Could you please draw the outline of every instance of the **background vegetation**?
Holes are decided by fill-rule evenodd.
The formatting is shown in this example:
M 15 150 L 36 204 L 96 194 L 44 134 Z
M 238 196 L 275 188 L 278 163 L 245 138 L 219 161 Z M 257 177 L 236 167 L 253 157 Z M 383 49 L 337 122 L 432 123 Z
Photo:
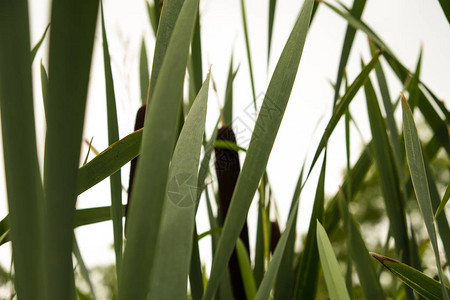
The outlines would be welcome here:
M 363 299 L 405 298 L 448 299 L 448 261 L 450 250 L 450 229 L 444 207 L 449 198 L 449 112 L 444 103 L 420 78 L 422 53 L 414 70 L 409 70 L 372 29 L 360 19 L 367 1 L 355 0 L 351 8 L 339 2 L 305 0 L 272 74 L 261 105 L 257 102 L 244 0 L 241 5 L 250 78 L 255 120 L 248 146 L 240 143 L 233 111 L 233 81 L 239 69 L 231 55 L 223 106 L 210 136 L 205 133 L 209 92 L 215 90 L 214 76 L 204 72 L 198 0 L 171 0 L 149 2 L 146 6 L 156 42 L 150 71 L 144 43 L 140 55 L 141 104 L 146 105 L 145 118 L 132 134 L 120 139 L 113 74 L 102 3 L 98 1 L 52 1 L 51 22 L 37 45 L 30 45 L 28 1 L 0 1 L 0 99 L 3 147 L 9 214 L 0 223 L 0 244 L 12 243 L 13 265 L 9 271 L 0 270 L 1 287 L 13 299 L 182 299 L 255 299 Z M 287 221 L 282 223 L 275 215 L 277 204 L 266 168 L 296 78 L 308 32 L 317 10 L 322 7 L 331 10 L 348 22 L 336 78 L 331 85 L 335 92 L 334 99 L 330 99 L 332 114 L 318 144 L 312 146 L 311 161 L 300 170 Z M 95 32 L 101 32 L 106 96 L 109 147 L 89 161 L 80 152 Z M 73 232 L 74 228 L 112 219 L 114 238 L 115 265 L 97 270 L 87 270 Z M 346 171 L 338 193 L 329 197 L 324 192 L 327 164 L 327 145 L 339 122 L 345 123 Z M 363 112 L 370 125 L 371 141 L 364 145 L 355 164 L 351 164 L 350 144 L 358 127 L 349 108 L 358 92 L 364 94 L 367 110 Z M 296 231 L 302 189 L 316 170 L 320 171 L 308 230 L 304 236 Z M 45 145 L 42 169 L 39 165 L 32 80 L 41 82 L 46 124 Z M 111 206 L 76 209 L 77 196 L 109 177 L 111 196 Z M 345 74 L 350 52 L 357 30 L 368 36 L 371 61 L 361 61 L 361 72 L 352 79 Z M 123 206 L 121 167 L 140 156 L 131 174 L 133 185 L 128 191 L 128 206 Z M 41 62 L 41 78 L 32 78 L 31 66 L 38 50 L 49 39 L 48 67 Z M 248 210 L 253 201 L 258 202 L 256 240 L 250 244 L 247 229 Z M 210 227 L 208 232 L 198 232 L 195 218 L 200 201 L 206 202 Z M 212 266 L 207 270 L 200 260 L 199 239 L 211 238 Z M 403 94 L 392 95 L 385 74 L 387 65 L 403 85 Z M 269 0 L 267 52 L 270 56 L 276 1 Z M 450 21 L 449 2 L 439 1 L 444 15 Z M 390 228 L 380 243 L 379 228 Z

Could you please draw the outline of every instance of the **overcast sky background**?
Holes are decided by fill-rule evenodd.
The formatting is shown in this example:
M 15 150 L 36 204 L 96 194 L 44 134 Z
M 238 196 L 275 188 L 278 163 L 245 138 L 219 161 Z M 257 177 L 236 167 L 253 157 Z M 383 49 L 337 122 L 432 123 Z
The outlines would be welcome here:
M 276 197 L 283 228 L 302 163 L 307 156 L 307 168 L 331 114 L 334 92 L 329 82 L 335 79 L 347 23 L 325 6 L 321 4 L 309 31 L 295 85 L 268 164 L 268 175 Z M 448 101 L 450 94 L 450 27 L 436 0 L 376 0 L 368 0 L 362 19 L 378 34 L 409 69 L 414 71 L 421 45 L 423 49 L 421 79 L 442 99 Z M 255 122 L 246 115 L 245 110 L 252 102 L 239 0 L 202 0 L 200 6 L 204 77 L 210 65 L 219 93 L 210 90 L 206 132 L 209 136 L 218 116 L 218 106 L 223 104 L 226 80 L 231 53 L 234 52 L 235 62 L 240 68 L 235 80 L 234 93 L 234 117 L 249 126 Z M 135 114 L 140 105 L 139 70 L 139 59 L 141 40 L 145 37 L 148 56 L 151 64 L 155 42 L 148 18 L 144 0 L 112 1 L 106 0 L 104 4 L 106 26 L 112 63 L 121 138 L 133 131 Z M 274 68 L 299 12 L 303 1 L 285 0 L 277 1 L 270 61 L 267 65 L 267 29 L 268 1 L 246 0 L 248 28 L 257 96 L 264 94 Z M 93 146 L 101 151 L 107 147 L 106 107 L 101 34 L 97 31 L 95 42 L 84 135 L 87 140 L 94 136 Z M 111 246 L 113 238 L 111 221 L 83 227 L 76 230 L 82 253 L 88 267 L 114 262 L 114 255 Z M 330 196 L 339 188 L 345 163 L 344 129 L 341 123 L 329 141 L 328 168 L 326 179 L 326 191 Z M 38 53 L 33 65 L 33 81 L 35 88 L 35 103 L 38 145 L 41 161 L 43 156 L 45 122 L 43 115 L 39 70 L 40 60 L 47 68 L 48 38 L 46 43 Z M 364 135 L 363 140 L 359 140 L 357 130 L 352 131 L 353 141 L 351 146 L 353 162 L 357 159 L 363 143 L 370 140 L 370 130 L 363 95 L 360 91 L 350 108 Z M 32 46 L 38 41 L 50 19 L 49 1 L 30 1 L 31 41 Z M 106 180 L 80 195 L 76 207 L 81 208 L 110 205 L 109 181 Z M 370 58 L 366 36 L 358 31 L 347 68 L 348 76 L 351 82 L 360 72 L 360 56 L 367 62 Z M 300 207 L 299 229 L 303 231 L 307 229 L 318 173 L 314 172 L 303 192 Z M 3 165 L 0 161 L 0 217 L 7 215 L 7 207 Z M 392 97 L 398 97 L 401 86 L 388 67 L 384 65 Z M 197 217 L 199 233 L 209 229 L 205 208 L 202 204 Z M 202 257 L 209 267 L 210 256 L 209 239 L 202 239 L 201 244 Z M 7 267 L 10 259 L 9 246 L 1 246 L 0 251 L 0 262 Z M 128 186 L 128 165 L 123 168 L 122 179 L 124 186 Z M 250 231 L 255 229 L 256 217 L 251 217 L 249 221 Z M 252 216 L 257 215 L 254 203 L 250 209 Z M 244 142 L 249 131 L 237 137 Z M 87 147 L 83 144 L 81 156 L 86 156 Z M 351 6 L 352 1 L 342 1 Z

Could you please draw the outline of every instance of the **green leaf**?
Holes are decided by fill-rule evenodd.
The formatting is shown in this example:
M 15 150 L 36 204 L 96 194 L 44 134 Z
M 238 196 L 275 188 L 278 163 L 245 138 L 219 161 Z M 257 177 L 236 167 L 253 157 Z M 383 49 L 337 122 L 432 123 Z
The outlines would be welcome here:
M 44 113 L 46 112 L 47 108 L 46 109 L 47 104 L 48 92 L 48 76 L 45 68 L 41 60 L 40 66 L 41 84 L 42 93 L 44 108 Z
M 114 85 L 107 38 L 105 24 L 103 8 L 103 4 L 101 4 L 101 21 L 102 29 L 103 51 L 106 93 L 107 112 L 108 132 L 108 142 L 110 145 L 119 140 L 119 132 Z M 114 245 L 116 261 L 116 271 L 119 275 L 122 261 L 123 230 L 122 225 L 122 193 L 121 172 L 119 169 L 117 172 L 110 176 L 110 183 L 111 201 L 114 241 Z
M 443 287 L 439 282 L 427 276 L 421 272 L 405 264 L 388 257 L 384 256 L 371 252 L 369 253 L 381 263 L 388 270 L 398 278 L 404 283 L 416 291 L 418 294 L 427 299 L 433 300 L 436 299 L 443 299 L 442 290 L 444 289 L 449 292 L 448 288 Z
M 76 2 L 57 0 L 52 2 L 50 47 L 49 54 L 49 76 L 48 99 L 46 108 L 47 124 L 47 132 L 45 144 L 44 169 L 44 191 L 47 205 L 46 218 L 47 223 L 46 232 L 46 254 L 47 294 L 47 299 L 73 299 L 75 294 L 72 264 L 73 223 L 76 198 L 77 174 L 80 156 L 85 109 L 95 31 L 99 5 L 99 1 L 85 0 Z
M 88 285 L 90 294 L 91 294 L 92 298 L 92 299 L 96 299 L 96 297 L 88 269 L 87 268 L 82 257 L 76 238 L 74 236 L 73 247 L 73 253 L 77 261 L 79 269 L 80 269 L 80 273 Z
M 365 83 L 371 70 L 375 67 L 378 61 L 378 58 L 381 53 L 381 51 L 374 55 L 374 56 L 370 62 L 361 72 L 350 86 L 340 101 L 337 105 L 330 120 L 320 141 L 311 164 L 311 166 L 307 176 L 308 178 L 320 154 L 326 145 L 328 140 L 340 119 L 345 112 L 361 86 Z
M 267 59 L 269 62 L 270 58 L 271 46 L 273 29 L 274 19 L 275 16 L 276 0 L 269 0 L 269 6 L 268 25 L 268 44 Z
M 147 52 L 144 39 L 142 39 L 142 41 L 140 53 L 140 82 L 141 102 L 142 104 L 146 104 L 147 97 L 149 84 L 149 74 L 148 65 Z
M 345 68 L 347 64 L 350 53 L 353 43 L 356 32 L 356 29 L 347 24 L 347 26 L 345 37 L 340 59 L 336 81 L 335 93 L 334 98 L 334 104 L 335 106 L 339 97 L 339 93 L 344 73 Z M 360 19 L 366 4 L 366 0 L 356 0 L 353 2 L 353 6 L 350 12 L 353 17 L 357 19 Z
M 236 243 L 236 248 L 239 265 L 246 296 L 247 299 L 255 299 L 256 293 L 256 286 L 249 260 L 249 255 L 247 251 L 246 247 L 239 237 Z
M 443 277 L 440 259 L 436 232 L 433 220 L 434 216 L 431 201 L 427 177 L 423 160 L 421 146 L 413 117 L 410 109 L 403 95 L 402 94 L 403 123 L 405 139 L 405 145 L 408 163 L 415 192 L 419 205 L 435 255 L 436 262 L 441 282 L 443 282 Z M 444 299 L 448 299 L 447 290 L 443 287 L 442 294 L 443 292 Z
M 331 300 L 345 300 L 350 299 L 346 288 L 344 279 L 339 268 L 337 260 L 330 242 L 326 233 L 324 229 L 317 219 L 317 241 L 319 254 L 323 272 L 328 290 L 329 296 Z
M 44 32 L 41 37 L 37 44 L 35 45 L 31 51 L 31 63 L 33 62 L 38 50 L 39 50 L 47 33 L 49 28 L 50 28 L 50 24 L 48 24 L 45 29 Z
M 197 173 L 205 125 L 209 83 L 209 74 L 204 84 L 192 106 L 177 142 L 172 159 L 169 171 L 168 191 L 166 195 L 158 240 L 158 247 L 156 251 L 150 292 L 150 297 L 156 299 L 180 299 L 186 296 L 187 290 L 187 278 L 189 272 L 196 207 L 198 177 Z
M 439 2 L 444 13 L 446 17 L 448 22 L 450 23 L 450 2 L 448 1 L 443 0 L 439 0 Z
M 247 22 L 246 18 L 245 1 L 246 0 L 242 0 L 240 1 L 241 5 L 241 11 L 243 26 L 245 40 L 247 56 L 247 60 L 249 68 L 249 73 L 252 91 L 252 92 L 254 107 L 256 110 L 256 94 L 255 87 L 253 70 L 251 57 L 251 53 L 249 39 Z
M 44 258 L 44 242 L 43 238 L 44 230 L 44 197 L 37 153 L 33 104 L 30 44 L 29 21 L 27 0 L 17 1 L 0 1 L 0 35 L 1 39 L 0 54 L 0 102 L 3 154 L 5 173 L 7 198 L 10 217 L 13 256 L 15 273 L 14 284 L 17 295 L 21 299 L 47 299 L 45 295 L 45 278 L 42 271 L 45 265 Z M 6 231 L 0 235 L 4 241 L 6 237 Z
M 450 182 L 447 186 L 446 190 L 443 197 L 435 214 L 435 216 L 434 218 L 436 219 L 442 211 L 450 198 Z
M 223 115 L 223 125 L 226 126 L 232 127 L 233 103 L 233 82 L 238 70 L 238 67 L 234 72 L 233 69 L 233 54 L 231 57 L 228 75 L 226 87 L 226 90 L 224 104 L 222 113 Z
M 246 219 L 247 213 L 260 180 L 264 173 L 271 150 L 284 112 L 286 108 L 296 75 L 308 29 L 313 5 L 313 1 L 307 0 L 304 4 L 302 10 L 283 51 L 274 72 L 257 119 L 243 167 L 238 179 L 224 226 L 220 241 L 213 260 L 210 279 L 205 290 L 204 299 L 209 299 L 213 297 L 217 289 L 242 227 Z
M 147 107 L 142 140 L 142 151 L 135 175 L 131 205 L 129 209 L 127 240 L 121 273 L 119 277 L 119 299 L 145 299 L 149 290 L 150 275 L 153 265 L 157 240 L 163 208 L 163 202 L 166 192 L 166 186 L 171 183 L 168 179 L 168 169 L 177 136 L 177 123 L 183 92 L 183 85 L 189 50 L 190 40 L 194 28 L 198 4 L 198 0 L 186 0 L 182 7 L 175 7 L 175 11 L 181 10 L 175 25 L 153 92 L 151 98 L 151 105 Z M 171 16 L 169 3 L 177 3 L 170 0 L 168 5 L 164 6 L 161 24 L 157 39 L 164 38 L 159 35 L 163 28 L 164 16 Z M 152 69 L 152 80 L 156 78 Z
M 399 181 L 394 162 L 392 149 L 389 142 L 386 130 L 385 122 L 382 116 L 377 97 L 370 80 L 367 80 L 365 87 L 366 100 L 367 104 L 367 109 L 373 141 L 374 158 L 377 172 L 380 180 L 380 185 L 392 234 L 395 240 L 397 254 L 402 254 L 404 261 L 410 261 L 409 239 L 407 233 L 406 219 L 401 192 L 399 186 Z
M 324 158 L 317 186 L 314 203 L 307 234 L 302 258 L 297 271 L 294 295 L 294 299 L 315 299 L 317 289 L 319 262 L 319 256 L 316 237 L 316 226 L 317 222 L 323 222 L 325 196 L 324 191 L 326 167 L 326 152 L 325 150 Z

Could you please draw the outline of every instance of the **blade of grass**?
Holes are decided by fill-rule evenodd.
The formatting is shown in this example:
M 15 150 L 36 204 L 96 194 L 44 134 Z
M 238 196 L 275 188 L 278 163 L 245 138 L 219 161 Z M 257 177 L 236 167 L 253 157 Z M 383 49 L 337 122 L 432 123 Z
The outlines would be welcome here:
M 352 248 L 351 252 L 353 261 L 359 278 L 361 288 L 364 294 L 365 299 L 371 299 L 375 300 L 380 299 L 385 299 L 385 297 L 373 264 L 370 256 L 357 224 L 353 218 L 353 217 L 348 209 L 348 204 L 344 197 L 342 190 L 339 193 L 340 197 L 338 199 L 340 209 L 344 219 L 344 223 L 347 223 L 350 228 L 351 236 L 348 246 Z
M 205 290 L 204 299 L 209 299 L 213 297 L 216 291 L 234 247 L 235 243 L 247 216 L 247 212 L 265 169 L 283 114 L 285 110 L 296 75 L 308 29 L 313 5 L 313 1 L 307 0 L 304 4 L 297 21 L 277 64 L 256 122 L 245 161 L 236 186 L 218 247 L 213 260 L 210 279 Z
M 0 103 L 3 151 L 8 205 L 11 216 L 10 221 L 12 227 L 10 232 L 13 242 L 12 247 L 15 273 L 14 278 L 14 284 L 17 295 L 20 299 L 46 299 L 45 290 L 45 277 L 41 275 L 45 265 L 44 254 L 43 226 L 44 222 L 44 197 L 37 153 L 33 104 L 29 23 L 28 8 L 27 1 L 1 1 L 0 6 L 0 34 L 2 42 L 0 49 Z M 5 240 L 5 233 L 1 234 Z
M 253 99 L 253 103 L 256 111 L 256 96 L 254 78 L 252 63 L 251 57 L 251 53 L 249 41 L 248 29 L 246 17 L 245 2 L 245 0 L 241 0 L 240 2 L 241 6 L 241 11 L 243 26 L 245 40 L 247 56 L 247 59 L 249 67 L 249 73 L 251 85 Z
M 416 70 L 411 79 L 409 83 L 408 89 L 409 95 L 409 102 L 412 112 L 414 112 L 414 108 L 417 106 L 419 98 L 419 87 L 420 75 L 422 58 L 423 48 L 421 47 L 418 60 L 416 66 Z
M 223 116 L 223 125 L 226 126 L 232 127 L 233 103 L 233 82 L 238 70 L 238 67 L 234 72 L 233 69 L 233 54 L 232 54 L 230 62 L 229 70 L 228 74 L 224 104 L 222 112 Z
M 177 135 L 177 120 L 183 92 L 183 85 L 189 50 L 190 40 L 194 28 L 198 4 L 198 0 L 186 0 L 181 8 L 175 7 L 176 12 L 181 9 L 168 45 L 165 58 L 160 70 L 151 99 L 151 103 L 147 109 L 142 140 L 142 152 L 140 156 L 133 187 L 132 202 L 129 212 L 127 239 L 127 246 L 124 253 L 123 266 L 119 279 L 119 299 L 145 299 L 149 290 L 150 274 L 153 265 L 161 217 L 168 178 L 168 168 Z M 165 11 L 169 16 L 169 6 L 165 4 L 161 21 L 163 23 Z M 158 31 L 158 40 L 161 32 Z
M 439 0 L 439 4 L 440 4 L 443 11 L 446 17 L 448 22 L 450 23 L 450 3 L 447 1 L 443 0 Z
M 270 59 L 271 46 L 273 30 L 274 18 L 275 16 L 276 0 L 269 0 L 269 6 L 268 25 L 268 43 L 267 58 L 268 63 Z
M 376 95 L 369 78 L 365 85 L 365 89 L 367 108 L 373 141 L 374 158 L 377 172 L 380 180 L 380 185 L 392 234 L 395 240 L 397 255 L 401 254 L 404 261 L 410 261 L 409 239 L 407 233 L 406 217 L 404 209 L 402 196 L 399 187 L 398 182 L 399 182 L 394 163 L 392 149 L 389 143 L 386 131 L 385 122 L 382 116 Z
M 103 47 L 104 69 L 105 75 L 106 97 L 107 108 L 108 142 L 110 145 L 119 140 L 119 131 L 114 86 L 114 82 L 112 72 L 106 31 L 104 14 L 102 1 L 101 4 L 101 20 Z M 116 275 L 120 274 L 122 259 L 123 232 L 122 223 L 122 192 L 121 173 L 120 169 L 111 176 L 110 177 L 111 209 L 114 237 L 114 242 L 116 269 Z
M 169 171 L 169 179 L 167 195 L 165 201 L 158 239 L 158 247 L 156 251 L 150 292 L 150 297 L 156 299 L 180 299 L 186 296 L 187 290 L 187 279 L 189 271 L 192 245 L 192 240 L 195 221 L 196 200 L 198 191 L 198 177 L 197 173 L 205 125 L 209 83 L 209 74 L 192 106 L 177 142 L 172 159 Z
M 197 17 L 195 24 L 194 32 L 191 45 L 191 49 L 192 67 L 193 75 L 195 86 L 195 93 L 197 94 L 202 86 L 203 77 L 202 64 L 202 55 L 201 42 L 200 19 L 200 12 L 198 7 Z
M 323 222 L 323 217 L 325 197 L 324 193 L 326 166 L 326 151 L 324 152 L 324 158 L 317 186 L 314 203 L 304 248 L 300 266 L 297 271 L 294 295 L 294 299 L 315 299 L 319 274 L 319 255 L 317 246 L 316 229 L 317 222 Z
M 450 198 L 450 182 L 447 186 L 446 190 L 442 199 L 437 210 L 436 209 L 435 217 L 433 218 L 437 219 L 440 214 L 443 210 L 447 203 Z
M 95 292 L 91 281 L 89 272 L 85 264 L 80 251 L 76 238 L 74 236 L 73 247 L 73 253 L 78 263 L 79 269 L 80 269 L 80 273 L 88 285 L 90 294 L 91 294 L 93 300 L 97 299 L 96 298 Z
M 317 219 L 317 241 L 321 264 L 330 299 L 333 300 L 350 300 L 347 290 L 345 286 L 345 282 L 340 270 L 337 260 L 330 242 L 326 233 L 324 229 Z
M 145 39 L 142 39 L 140 54 L 140 85 L 141 99 L 141 103 L 144 104 L 146 103 L 149 84 L 149 74 L 148 65 L 147 52 L 145 43 Z
M 46 113 L 47 107 L 46 109 L 48 94 L 48 76 L 45 68 L 41 60 L 40 66 L 41 84 L 42 95 L 44 108 L 44 114 L 46 114 Z
M 245 294 L 247 299 L 255 299 L 256 291 L 256 286 L 255 282 L 251 268 L 249 259 L 249 255 L 246 247 L 239 237 L 236 243 L 236 248 L 239 265 L 243 283 L 245 290 Z
M 79 161 L 90 67 L 99 2 L 88 0 L 80 2 L 63 1 L 59 0 L 52 3 L 50 47 L 49 56 L 49 80 L 47 110 L 47 132 L 45 145 L 44 168 L 44 186 L 47 208 L 46 247 L 47 245 L 46 270 L 48 291 L 47 299 L 73 299 L 75 295 L 72 265 L 73 222 L 76 197 L 77 174 Z
M 447 288 L 443 287 L 439 282 L 427 276 L 421 272 L 405 264 L 388 257 L 384 256 L 371 252 L 369 253 L 376 259 L 388 270 L 403 282 L 407 285 L 413 289 L 420 295 L 427 299 L 443 299 L 442 294 L 442 288 L 449 292 Z
M 422 153 L 421 146 L 411 111 L 403 95 L 402 96 L 403 122 L 405 137 L 405 145 L 408 163 L 415 192 L 419 205 L 435 255 L 436 263 L 438 270 L 440 281 L 444 282 L 438 247 L 436 231 L 434 226 L 433 217 L 434 216 L 433 212 L 428 184 Z M 442 291 L 444 299 L 448 299 L 447 291 L 443 285 L 442 287 Z
M 335 85 L 334 106 L 335 106 L 339 97 L 339 93 L 344 73 L 353 43 L 356 32 L 356 29 L 355 29 L 349 25 L 347 25 L 343 46 L 340 59 L 336 81 Z M 353 6 L 350 13 L 354 18 L 359 19 L 361 18 L 364 8 L 365 8 L 366 0 L 356 0 L 353 2 Z
M 43 34 L 42 35 L 40 39 L 37 43 L 33 48 L 31 51 L 31 63 L 33 63 L 34 59 L 44 40 L 49 28 L 50 28 L 50 22 L 46 27 Z
M 164 1 L 164 8 L 161 12 L 158 23 L 158 28 L 156 36 L 156 41 L 153 59 L 152 64 L 152 68 L 149 86 L 149 91 L 147 97 L 146 103 L 149 103 L 149 100 L 154 92 L 159 74 L 166 54 L 168 49 L 169 42 L 181 9 L 184 2 L 184 0 L 174 0 L 170 1 Z M 159 7 L 159 1 L 155 0 L 155 7 Z M 159 17 L 159 10 L 155 10 L 158 14 Z M 161 26 L 159 26 L 159 22 L 161 22 Z
M 358 91 L 360 87 L 364 84 L 367 79 L 370 72 L 375 67 L 378 62 L 378 58 L 381 52 L 376 53 L 370 62 L 361 72 L 350 86 L 341 100 L 337 105 L 330 120 L 320 141 L 311 164 L 310 170 L 309 170 L 307 178 L 308 178 L 320 154 L 326 145 L 327 142 L 338 122 L 347 109 L 349 105 Z

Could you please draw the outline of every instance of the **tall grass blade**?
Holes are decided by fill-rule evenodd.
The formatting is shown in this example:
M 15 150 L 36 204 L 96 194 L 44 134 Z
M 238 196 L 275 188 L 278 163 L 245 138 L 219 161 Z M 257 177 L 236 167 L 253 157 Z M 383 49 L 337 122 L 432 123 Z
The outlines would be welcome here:
M 403 121 L 405 140 L 405 145 L 408 162 L 415 193 L 427 230 L 434 252 L 439 275 L 441 282 L 444 282 L 440 260 L 436 231 L 433 220 L 434 215 L 431 203 L 430 193 L 422 153 L 421 146 L 411 111 L 403 95 L 402 96 Z M 442 291 L 444 299 L 448 299 L 447 291 L 442 285 Z
M 317 246 L 316 229 L 317 222 L 323 222 L 324 208 L 325 197 L 324 190 L 325 183 L 326 163 L 327 152 L 325 150 L 324 158 L 317 186 L 315 198 L 306 239 L 302 257 L 299 267 L 297 271 L 294 295 L 294 299 L 315 299 L 317 290 L 317 284 L 319 276 L 319 255 Z
M 371 299 L 375 300 L 380 299 L 385 299 L 385 297 L 373 264 L 370 256 L 357 224 L 354 220 L 348 208 L 348 204 L 344 197 L 343 193 L 340 193 L 340 196 L 338 200 L 340 209 L 344 211 L 340 212 L 344 217 L 344 222 L 349 225 L 351 232 L 351 237 L 349 245 L 352 249 L 351 253 L 352 257 L 346 259 L 353 259 L 354 263 L 359 279 L 361 288 L 365 299 Z
M 90 276 L 89 272 L 85 264 L 80 251 L 76 238 L 74 236 L 73 247 L 73 253 L 77 261 L 80 272 L 81 275 L 88 285 L 90 294 L 91 294 L 92 299 L 96 299 L 96 297 L 94 289 Z
M 52 3 L 51 23 L 52 27 L 50 39 L 48 100 L 46 113 L 47 119 L 47 132 L 45 145 L 44 168 L 44 187 L 47 209 L 46 245 L 47 249 L 46 265 L 48 292 L 47 299 L 73 299 L 75 295 L 72 266 L 73 221 L 76 197 L 77 173 L 79 161 L 86 100 L 94 38 L 99 2 L 88 0 L 77 2 L 57 0 Z
M 237 70 L 233 71 L 233 58 L 234 56 L 232 54 L 231 58 L 230 63 L 227 80 L 225 97 L 224 104 L 222 112 L 223 118 L 223 125 L 226 126 L 232 127 L 233 111 L 233 82 L 235 77 L 237 73 Z
M 147 97 L 149 84 L 149 72 L 148 65 L 147 52 L 145 43 L 145 39 L 142 39 L 142 41 L 140 53 L 140 66 L 139 64 L 140 72 L 140 82 L 141 102 L 142 104 L 146 104 Z
M 33 62 L 38 50 L 39 50 L 43 42 L 48 31 L 50 27 L 50 24 L 48 24 L 45 29 L 43 34 L 42 35 L 40 39 L 36 44 L 31 51 L 31 62 Z
M 160 17 L 158 9 L 156 11 L 159 17 L 157 34 L 156 35 L 156 41 L 153 59 L 152 64 L 152 68 L 149 86 L 149 91 L 146 103 L 148 103 L 154 92 L 156 84 L 165 56 L 167 52 L 169 43 L 178 17 L 181 9 L 185 0 L 174 0 L 170 1 L 164 1 L 164 8 L 161 12 Z M 155 7 L 159 7 L 159 1 L 155 0 Z M 159 21 L 161 23 L 159 26 Z
M 276 0 L 269 0 L 269 6 L 268 25 L 268 43 L 267 58 L 268 63 L 270 59 L 270 57 L 271 48 L 273 29 L 274 19 L 275 16 Z
M 168 189 L 163 210 L 157 247 L 150 291 L 150 297 L 156 299 L 182 299 L 187 293 L 187 279 L 189 271 L 195 221 L 196 203 L 198 187 L 198 168 L 205 125 L 209 83 L 209 74 L 205 82 L 192 106 L 177 142 L 172 159 L 169 174 Z
M 442 199 L 437 210 L 436 209 L 435 218 L 436 220 L 437 218 L 443 210 L 447 203 L 450 198 L 450 182 L 447 186 L 446 190 Z
M 195 86 L 195 94 L 197 94 L 202 87 L 203 75 L 202 54 L 201 43 L 200 16 L 200 12 L 198 8 L 198 10 L 194 29 L 194 33 L 192 39 L 191 47 L 191 51 L 192 69 Z
M 137 168 L 133 187 L 132 202 L 129 212 L 127 235 L 127 243 L 124 254 L 123 265 L 119 279 L 119 299 L 146 299 L 150 282 L 150 273 L 153 265 L 161 217 L 168 179 L 168 168 L 177 135 L 177 120 L 183 92 L 183 85 L 189 50 L 190 40 L 194 28 L 198 4 L 198 0 L 186 0 L 184 3 L 175 25 L 172 36 L 168 45 L 165 58 L 160 70 L 155 88 L 151 97 L 151 103 L 147 109 L 142 140 L 142 151 Z M 164 22 L 164 13 L 169 13 L 169 5 L 165 5 L 161 22 Z M 175 8 L 178 12 L 181 8 Z M 159 34 L 163 31 L 158 31 L 158 38 Z
M 285 110 L 296 75 L 307 33 L 313 4 L 312 0 L 307 0 L 304 4 L 299 17 L 294 27 L 279 60 L 266 93 L 264 101 L 257 119 L 245 161 L 236 186 L 219 244 L 214 257 L 210 276 L 203 299 L 210 299 L 214 296 L 224 272 L 225 267 L 230 257 L 240 231 L 245 221 L 250 205 L 266 166 L 283 114 Z
M 367 79 L 369 74 L 378 62 L 378 58 L 381 52 L 376 53 L 370 62 L 361 72 L 347 90 L 342 98 L 337 105 L 330 120 L 320 141 L 311 164 L 311 166 L 307 177 L 308 177 L 316 163 L 319 156 L 326 145 L 328 140 L 340 119 L 347 109 L 349 105 L 362 85 L 364 84 Z
M 245 4 L 245 0 L 241 0 L 240 2 L 241 6 L 241 11 L 243 26 L 245 40 L 247 56 L 247 59 L 249 67 L 249 73 L 251 85 L 253 99 L 255 110 L 256 108 L 256 94 L 255 87 L 253 70 L 251 56 L 250 44 L 249 42 L 248 29 L 246 15 Z
M 416 291 L 420 295 L 426 299 L 443 299 L 442 290 L 444 289 L 448 292 L 450 292 L 449 289 L 443 286 L 437 281 L 427 276 L 421 272 L 403 263 L 388 257 L 371 252 L 370 254 L 382 264 L 383 266 L 404 283 Z
M 447 1 L 443 0 L 439 0 L 439 2 L 444 13 L 449 23 L 450 23 L 450 3 Z
M 21 299 L 46 299 L 45 290 L 45 277 L 41 275 L 44 267 L 44 238 L 43 233 L 44 213 L 44 196 L 37 155 L 33 101 L 30 46 L 29 19 L 27 1 L 0 1 L 0 35 L 1 39 L 0 56 L 0 97 L 2 138 L 7 197 L 10 217 L 13 256 L 15 273 L 14 280 L 17 296 Z M 5 239 L 5 232 L 0 235 Z
M 350 300 L 348 293 L 345 286 L 345 282 L 340 270 L 337 260 L 330 242 L 326 233 L 324 229 L 317 219 L 317 241 L 321 264 L 330 299 L 333 300 Z
M 48 77 L 47 72 L 41 60 L 40 66 L 41 84 L 42 95 L 44 108 L 44 113 L 46 113 L 47 107 L 46 109 L 47 104 L 48 94 Z
M 108 132 L 108 142 L 110 145 L 119 140 L 119 132 L 117 112 L 113 78 L 106 31 L 103 6 L 101 2 L 101 24 L 102 28 L 103 50 L 106 94 L 107 112 Z M 120 272 L 122 260 L 123 231 L 122 224 L 122 191 L 121 172 L 119 168 L 117 172 L 110 176 L 110 181 L 111 203 L 114 238 L 114 244 L 116 263 L 116 270 L 117 276 Z
M 251 267 L 249 259 L 249 253 L 248 255 L 246 244 L 245 246 L 239 237 L 236 244 L 236 250 L 239 263 L 240 271 L 241 275 L 245 292 L 246 299 L 255 299 L 256 293 L 256 286 Z
M 420 49 L 419 57 L 417 62 L 416 69 L 415 73 L 413 74 L 408 86 L 409 98 L 409 103 L 411 111 L 414 112 L 414 108 L 418 105 L 419 95 L 419 87 L 420 75 L 422 58 L 423 48 Z
M 395 240 L 397 254 L 401 254 L 404 261 L 410 262 L 409 239 L 407 233 L 406 219 L 401 192 L 400 192 L 398 176 L 393 159 L 392 149 L 389 143 L 386 131 L 385 122 L 382 116 L 376 95 L 370 80 L 365 83 L 365 89 L 367 108 L 373 141 L 374 158 L 377 172 L 380 180 L 380 185 L 392 234 Z
M 348 24 L 346 31 L 342 50 L 339 64 L 337 76 L 335 84 L 336 84 L 334 99 L 334 106 L 335 106 L 339 97 L 339 93 L 344 73 L 353 43 L 356 32 L 356 30 Z M 353 2 L 353 6 L 350 13 L 355 19 L 360 19 L 366 4 L 366 0 L 356 0 Z

